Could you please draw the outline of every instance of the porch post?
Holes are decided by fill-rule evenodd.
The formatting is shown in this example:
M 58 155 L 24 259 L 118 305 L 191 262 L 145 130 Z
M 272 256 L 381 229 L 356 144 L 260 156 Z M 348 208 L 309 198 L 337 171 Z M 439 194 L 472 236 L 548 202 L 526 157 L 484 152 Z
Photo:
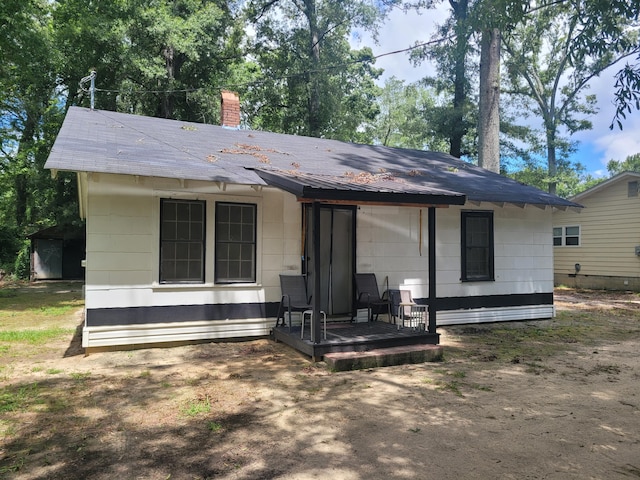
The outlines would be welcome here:
M 428 333 L 436 333 L 436 247 L 436 207 L 428 207 L 428 258 L 429 280 L 428 293 L 429 297 L 428 310 Z
M 320 268 L 320 203 L 314 200 L 312 206 L 313 226 L 312 230 L 313 242 L 313 257 L 314 261 L 313 270 L 314 275 L 312 305 L 313 312 L 310 329 L 311 333 L 311 343 L 320 343 L 321 333 L 320 306 L 321 289 Z

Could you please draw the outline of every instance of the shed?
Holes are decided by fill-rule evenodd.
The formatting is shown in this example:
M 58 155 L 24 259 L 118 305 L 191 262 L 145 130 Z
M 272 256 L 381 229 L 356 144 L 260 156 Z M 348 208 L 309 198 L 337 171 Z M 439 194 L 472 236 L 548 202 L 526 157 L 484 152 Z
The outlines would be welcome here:
M 31 243 L 30 277 L 31 281 L 40 280 L 84 280 L 84 268 L 81 264 L 85 257 L 86 245 L 84 227 L 72 226 L 53 226 L 35 232 L 28 236 Z

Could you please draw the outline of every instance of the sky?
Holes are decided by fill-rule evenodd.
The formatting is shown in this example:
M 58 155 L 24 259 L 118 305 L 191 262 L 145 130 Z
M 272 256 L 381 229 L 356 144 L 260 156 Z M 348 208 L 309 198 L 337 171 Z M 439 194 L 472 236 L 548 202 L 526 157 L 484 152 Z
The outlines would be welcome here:
M 609 129 L 615 112 L 614 101 L 614 75 L 625 63 L 619 63 L 590 82 L 590 88 L 584 92 L 596 95 L 599 112 L 590 118 L 594 129 L 575 134 L 571 139 L 579 141 L 578 150 L 570 159 L 575 162 L 579 162 L 586 167 L 586 172 L 596 177 L 607 177 L 606 163 L 611 159 L 623 161 L 626 157 L 640 152 L 640 111 L 632 112 L 623 123 L 623 131 L 616 127 Z M 377 45 L 369 35 L 364 34 L 361 39 L 354 39 L 351 44 L 356 48 L 367 46 L 372 48 L 374 55 L 378 55 L 407 48 L 418 42 L 424 42 L 429 40 L 436 24 L 442 23 L 448 15 L 447 5 L 443 3 L 438 9 L 424 12 L 420 15 L 414 11 L 405 13 L 398 9 L 394 9 L 379 32 Z M 434 73 L 433 66 L 425 62 L 416 67 L 410 62 L 408 52 L 393 55 L 388 55 L 377 59 L 375 66 L 384 69 L 379 85 L 392 76 L 410 83 Z

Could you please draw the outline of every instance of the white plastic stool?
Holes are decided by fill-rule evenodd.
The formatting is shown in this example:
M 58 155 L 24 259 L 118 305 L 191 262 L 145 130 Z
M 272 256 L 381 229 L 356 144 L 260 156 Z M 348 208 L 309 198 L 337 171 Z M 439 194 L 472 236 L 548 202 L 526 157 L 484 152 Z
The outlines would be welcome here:
M 313 315 L 313 311 L 311 310 L 306 310 L 302 313 L 301 328 L 301 339 L 302 339 L 304 335 L 305 316 L 309 314 L 310 320 L 310 325 L 311 327 L 311 322 Z M 324 311 L 320 311 L 320 313 L 323 317 L 324 329 L 324 338 L 326 341 L 326 314 Z

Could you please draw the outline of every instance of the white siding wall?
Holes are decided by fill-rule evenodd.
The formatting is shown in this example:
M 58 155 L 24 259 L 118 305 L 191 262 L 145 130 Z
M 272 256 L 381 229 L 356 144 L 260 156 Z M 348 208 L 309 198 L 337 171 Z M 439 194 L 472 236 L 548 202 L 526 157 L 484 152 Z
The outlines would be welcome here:
M 256 191 L 248 187 L 216 186 L 210 183 L 186 181 L 183 186 L 176 180 L 140 178 L 103 174 L 91 176 L 88 181 L 86 308 L 124 307 L 280 301 L 279 272 L 300 268 L 300 210 L 294 197 L 272 189 L 260 189 Z M 158 285 L 159 251 L 159 198 L 205 199 L 207 217 L 205 283 L 201 285 Z M 231 285 L 213 285 L 214 203 L 220 200 L 253 203 L 258 204 L 257 221 L 258 240 L 257 253 L 257 282 L 253 284 Z
M 102 174 L 83 175 L 82 184 L 86 186 L 87 240 L 86 309 L 157 306 L 276 302 L 280 300 L 279 274 L 283 272 L 299 273 L 301 261 L 301 208 L 294 196 L 274 189 L 177 180 Z M 436 209 L 438 297 L 547 293 L 553 291 L 551 211 L 533 207 L 521 208 L 488 204 L 482 208 L 467 206 L 463 209 L 494 210 L 495 282 L 460 282 L 460 224 L 462 207 Z M 376 272 L 382 289 L 386 276 L 390 288 L 410 288 L 415 298 L 426 298 L 428 294 L 428 209 L 405 207 L 385 207 L 361 206 L 357 213 L 357 272 Z M 205 283 L 200 285 L 159 285 L 159 208 L 161 198 L 197 199 L 206 201 L 207 218 Z M 216 285 L 213 278 L 214 226 L 215 201 L 247 202 L 257 204 L 257 280 L 255 284 Z M 85 327 L 83 343 L 86 347 L 258 335 L 268 335 L 274 319 L 255 318 L 220 322 L 199 321 L 163 324 L 104 327 Z M 490 312 L 464 310 L 439 313 L 438 324 L 550 317 L 553 309 L 547 305 L 540 309 L 535 307 L 494 309 Z
M 635 255 L 635 246 L 640 245 L 640 197 L 628 197 L 628 181 L 624 178 L 578 201 L 585 207 L 579 213 L 570 210 L 554 212 L 553 226 L 579 225 L 581 229 L 581 245 L 577 247 L 568 246 L 564 247 L 558 246 L 554 247 L 554 266 L 557 274 L 574 274 L 576 262 L 581 265 L 580 276 L 640 277 L 640 257 Z
M 498 207 L 493 205 L 483 207 L 461 207 L 440 208 L 436 210 L 437 297 L 447 297 L 553 292 L 553 262 L 551 224 L 551 211 L 532 207 L 521 208 L 513 206 Z M 358 211 L 357 241 L 358 245 L 357 270 L 361 272 L 375 272 L 382 287 L 387 275 L 390 288 L 411 288 L 413 297 L 424 298 L 428 297 L 428 230 L 427 209 L 422 209 L 422 236 L 420 232 L 420 209 L 404 207 L 361 207 Z M 494 214 L 495 268 L 495 282 L 461 282 L 461 256 L 460 227 L 462 210 L 492 210 Z

